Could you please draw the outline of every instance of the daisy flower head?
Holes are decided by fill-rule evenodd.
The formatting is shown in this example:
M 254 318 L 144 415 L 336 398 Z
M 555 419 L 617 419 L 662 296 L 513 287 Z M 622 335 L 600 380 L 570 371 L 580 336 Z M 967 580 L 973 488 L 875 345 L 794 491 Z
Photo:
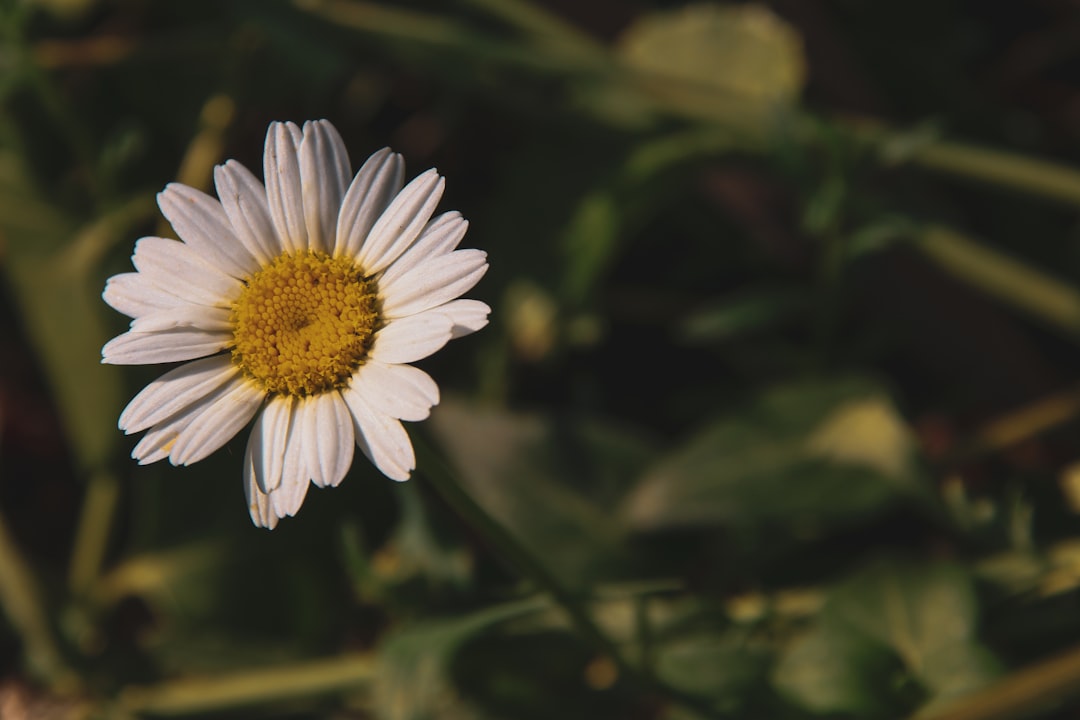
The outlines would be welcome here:
M 350 467 L 356 445 L 388 478 L 405 481 L 415 467 L 413 448 L 401 421 L 422 421 L 439 400 L 439 388 L 428 374 L 410 364 L 436 352 L 449 341 L 485 327 L 489 306 L 460 296 L 472 288 L 488 269 L 484 251 L 458 248 L 468 224 L 457 211 L 432 217 L 445 185 L 435 169 L 424 172 L 405 186 L 402 156 L 383 148 L 368 158 L 354 177 L 341 136 L 327 120 L 304 123 L 271 123 L 264 146 L 264 184 L 242 165 L 231 160 L 214 169 L 217 198 L 175 182 L 157 196 L 160 209 L 181 240 L 145 237 L 137 241 L 132 259 L 136 271 L 110 277 L 102 297 L 111 307 L 132 318 L 130 329 L 102 347 L 103 363 L 127 365 L 185 362 L 155 380 L 133 398 L 119 418 L 119 427 L 128 434 L 146 431 L 131 454 L 141 465 L 168 458 L 173 465 L 189 465 L 215 452 L 254 419 L 243 462 L 244 487 L 253 523 L 269 528 L 298 511 L 310 486 L 337 486 Z

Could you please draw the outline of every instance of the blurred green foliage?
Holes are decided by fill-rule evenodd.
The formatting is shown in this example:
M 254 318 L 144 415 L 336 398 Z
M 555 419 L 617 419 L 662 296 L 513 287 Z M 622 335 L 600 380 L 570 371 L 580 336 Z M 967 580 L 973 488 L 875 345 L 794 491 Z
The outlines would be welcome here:
M 144 0 L 0 0 L 0 269 L 3 275 L 0 364 L 0 714 L 5 718 L 265 717 L 286 718 L 944 718 L 1067 717 L 1080 683 L 1080 471 L 1076 465 L 1080 307 L 1077 36 L 1080 14 L 1072 3 L 866 3 L 855 0 L 593 3 L 496 0 L 151 2 Z M 196 467 L 135 466 L 115 420 L 124 402 L 159 369 L 100 366 L 99 347 L 126 323 L 97 299 L 108 275 L 123 271 L 138 236 L 171 232 L 155 211 L 154 194 L 174 179 L 208 190 L 213 165 L 235 157 L 257 172 L 268 121 L 330 118 L 357 160 L 387 144 L 404 153 L 412 174 L 433 165 L 448 177 L 446 204 L 472 221 L 466 244 L 487 250 L 492 270 L 475 293 L 493 307 L 492 326 L 425 362 L 445 396 L 430 422 L 409 429 L 422 451 L 416 479 L 399 487 L 360 461 L 339 489 L 312 492 L 301 514 L 269 534 L 249 526 L 239 473 L 244 436 Z

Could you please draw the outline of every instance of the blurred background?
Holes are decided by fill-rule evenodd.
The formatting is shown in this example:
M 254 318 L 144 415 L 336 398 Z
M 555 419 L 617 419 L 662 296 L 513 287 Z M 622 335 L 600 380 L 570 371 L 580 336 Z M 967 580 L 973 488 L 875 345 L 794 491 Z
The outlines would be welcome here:
M 711 718 L 1074 718 L 1080 710 L 1080 3 L 1068 0 L 678 2 L 674 0 L 309 0 L 286 1 L 0 0 L 0 718 L 626 718 L 632 720 Z M 153 198 L 171 180 L 210 190 L 213 165 L 234 157 L 261 176 L 262 141 L 269 121 L 329 118 L 343 134 L 355 165 L 386 144 L 405 155 L 410 177 L 434 165 L 448 178 L 442 210 L 458 209 L 473 223 L 464 245 L 487 250 L 492 269 L 472 294 L 493 306 L 492 325 L 420 364 L 441 384 L 443 401 L 429 421 L 408 427 L 421 453 L 413 481 L 395 485 L 360 458 L 339 489 L 310 492 L 302 512 L 270 533 L 251 527 L 239 475 L 246 432 L 192 468 L 136 465 L 115 420 L 126 401 L 164 368 L 100 366 L 100 346 L 128 323 L 99 300 L 106 277 L 126 270 L 137 237 L 170 233 Z M 430 480 L 457 483 L 511 534 L 508 539 L 456 511 Z M 555 579 L 558 602 L 542 576 L 514 559 L 523 548 Z M 599 634 L 568 620 L 567 608 L 594 617 Z

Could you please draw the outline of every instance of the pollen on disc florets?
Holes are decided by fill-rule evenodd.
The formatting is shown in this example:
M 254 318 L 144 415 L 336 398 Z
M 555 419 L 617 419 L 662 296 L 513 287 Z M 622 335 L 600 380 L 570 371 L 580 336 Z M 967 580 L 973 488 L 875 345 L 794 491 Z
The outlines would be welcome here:
M 376 286 L 352 260 L 314 251 L 283 253 L 250 277 L 232 307 L 234 342 L 231 359 L 247 375 L 261 384 L 267 392 L 300 396 L 311 395 L 344 386 L 357 368 L 365 361 L 380 321 Z

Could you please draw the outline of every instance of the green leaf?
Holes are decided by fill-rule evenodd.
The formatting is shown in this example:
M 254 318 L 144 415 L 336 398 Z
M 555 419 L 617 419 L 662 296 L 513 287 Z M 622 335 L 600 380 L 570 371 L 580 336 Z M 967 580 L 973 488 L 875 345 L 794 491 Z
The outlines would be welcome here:
M 395 559 L 392 577 L 382 579 L 399 583 L 421 576 L 433 585 L 446 584 L 459 589 L 464 587 L 471 576 L 472 566 L 471 558 L 466 549 L 446 538 L 440 536 L 426 512 L 417 488 L 414 484 L 405 483 L 394 487 L 401 502 L 402 516 L 392 541 Z
M 681 323 L 679 334 L 686 342 L 696 344 L 729 340 L 747 333 L 774 325 L 792 317 L 806 307 L 807 299 L 803 293 L 789 289 L 761 289 L 713 304 L 690 315 Z
M 736 628 L 723 633 L 701 632 L 683 636 L 663 644 L 657 649 L 655 670 L 658 676 L 672 687 L 689 694 L 713 699 L 718 709 L 731 713 L 740 708 L 747 693 L 765 674 L 770 656 L 764 643 L 754 643 L 747 630 Z
M 621 58 L 633 67 L 677 79 L 734 91 L 746 96 L 793 101 L 801 90 L 805 77 L 801 40 L 792 28 L 766 8 L 759 5 L 740 6 L 701 2 L 687 5 L 676 11 L 647 14 L 638 19 L 621 37 L 618 50 Z
M 732 416 L 714 422 L 645 474 L 623 504 L 622 514 L 633 527 L 649 531 L 673 526 L 720 524 L 745 527 L 766 523 L 797 524 L 804 528 L 864 519 L 866 515 L 920 491 L 920 479 L 910 432 L 882 389 L 863 380 L 824 382 L 777 387 Z
M 377 716 L 383 720 L 420 720 L 426 718 L 443 717 L 454 702 L 454 694 L 447 674 L 453 657 L 466 642 L 502 622 L 542 609 L 545 605 L 543 601 L 528 600 L 495 606 L 470 614 L 454 618 L 424 621 L 401 629 L 388 635 L 383 642 L 377 656 L 375 691 L 375 705 Z
M 450 400 L 444 401 L 432 415 L 433 429 L 460 475 L 459 480 L 471 497 L 557 572 L 563 581 L 573 584 L 595 577 L 596 572 L 619 555 L 622 532 L 602 507 L 575 488 L 586 487 L 595 479 L 593 467 L 605 467 L 603 458 L 611 446 L 611 437 L 597 432 L 595 425 L 555 422 L 543 416 L 513 414 L 493 409 L 474 407 Z
M 829 601 L 826 612 L 867 638 L 888 649 L 901 658 L 909 672 L 919 680 L 932 697 L 946 697 L 977 688 L 997 675 L 997 667 L 992 656 L 976 642 L 977 603 L 973 585 L 968 573 L 956 566 L 945 564 L 921 566 L 892 563 L 881 563 L 870 568 L 835 590 Z
M 713 3 L 695 3 L 674 11 L 642 15 L 620 38 L 616 51 L 621 62 L 641 74 L 643 88 L 664 107 L 695 116 L 746 123 L 748 119 L 795 103 L 804 85 L 806 73 L 801 38 L 789 25 L 761 5 L 724 5 Z
M 896 709 L 887 701 L 890 678 L 898 668 L 896 661 L 885 650 L 845 628 L 824 624 L 816 627 L 793 641 L 774 670 L 774 685 L 779 692 L 802 707 L 816 713 L 845 713 L 862 718 L 897 716 Z
M 119 372 L 100 364 L 100 348 L 110 335 L 103 316 L 107 310 L 100 298 L 103 282 L 100 273 L 100 258 L 132 225 L 148 215 L 153 208 L 152 199 L 140 196 L 81 229 L 75 219 L 40 197 L 13 156 L 0 156 L 0 235 L 8 250 L 5 266 L 26 329 L 45 368 L 68 433 L 82 466 L 91 468 L 103 466 L 119 436 L 114 425 L 122 398 Z
M 879 562 L 834 588 L 816 625 L 788 647 L 774 671 L 774 685 L 792 701 L 815 712 L 845 712 L 865 716 L 905 714 L 924 702 L 937 703 L 978 688 L 995 679 L 1001 670 L 995 656 L 977 639 L 976 624 L 978 607 L 971 578 L 964 570 L 951 564 L 917 565 L 898 562 Z
M 572 217 L 564 234 L 563 244 L 566 249 L 567 266 L 564 278 L 563 294 L 571 305 L 581 304 L 596 284 L 615 252 L 620 227 L 618 206 L 613 192 L 605 189 L 596 191 L 583 199 Z

